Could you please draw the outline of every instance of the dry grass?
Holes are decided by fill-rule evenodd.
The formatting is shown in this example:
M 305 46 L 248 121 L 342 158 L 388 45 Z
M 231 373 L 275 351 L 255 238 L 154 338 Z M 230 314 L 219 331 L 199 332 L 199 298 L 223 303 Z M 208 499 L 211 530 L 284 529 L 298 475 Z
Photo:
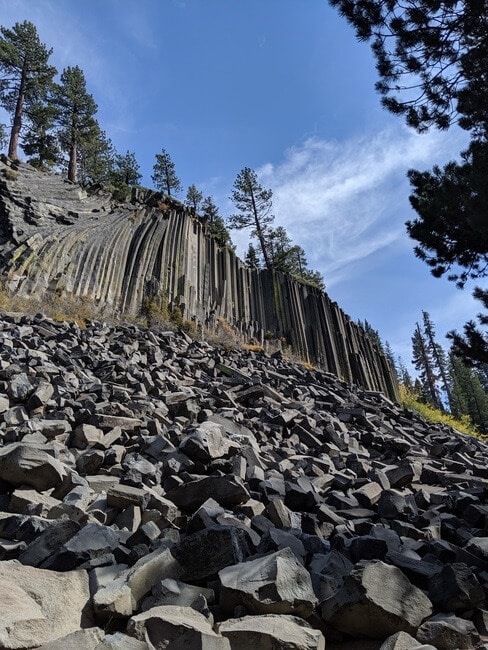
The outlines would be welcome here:
M 25 314 L 43 313 L 49 318 L 58 321 L 67 321 L 77 323 L 80 327 L 84 328 L 88 319 L 105 319 L 106 315 L 102 309 L 87 299 L 74 296 L 67 296 L 45 295 L 41 298 L 29 297 L 14 295 L 9 295 L 6 290 L 0 288 L 0 309 L 10 312 Z

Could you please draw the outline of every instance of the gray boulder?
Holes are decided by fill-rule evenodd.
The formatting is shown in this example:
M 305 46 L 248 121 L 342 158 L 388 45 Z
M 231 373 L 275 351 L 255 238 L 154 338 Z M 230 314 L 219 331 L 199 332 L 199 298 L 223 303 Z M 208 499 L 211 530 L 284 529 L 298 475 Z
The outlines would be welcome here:
M 250 614 L 292 614 L 307 618 L 313 613 L 314 608 L 318 601 L 313 591 L 310 575 L 290 549 L 286 548 L 269 555 L 228 567 L 218 572 L 221 584 L 221 606 L 226 613 L 232 614 L 236 606 L 244 606 Z
M 340 588 L 334 595 L 323 602 L 321 606 L 322 616 L 327 623 L 339 630 L 355 636 L 362 636 L 374 638 L 382 638 L 404 630 L 413 636 L 423 620 L 432 614 L 432 604 L 422 591 L 411 583 L 398 568 L 379 561 L 369 561 L 363 560 L 355 565 Z
M 217 631 L 230 640 L 232 650 L 247 650 L 251 648 L 258 650 L 325 650 L 325 638 L 319 630 L 313 629 L 300 618 L 293 616 L 268 614 L 259 616 L 248 616 L 241 618 L 231 619 L 217 625 Z

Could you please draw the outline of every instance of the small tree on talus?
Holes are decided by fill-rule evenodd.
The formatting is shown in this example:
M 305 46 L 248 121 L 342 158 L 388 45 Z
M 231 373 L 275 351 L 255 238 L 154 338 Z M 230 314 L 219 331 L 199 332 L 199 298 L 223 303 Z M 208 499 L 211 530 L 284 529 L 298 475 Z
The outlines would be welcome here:
M 170 196 L 172 191 L 177 192 L 181 191 L 181 184 L 175 172 L 175 166 L 169 155 L 164 148 L 163 148 L 160 154 L 156 154 L 156 162 L 153 168 L 153 172 L 152 179 L 156 188 L 160 191 L 165 193 Z
M 142 178 L 140 171 L 140 167 L 136 159 L 134 152 L 127 150 L 124 155 L 118 154 L 115 156 L 113 177 L 115 183 L 122 183 L 130 187 L 135 186 L 139 183 Z
M 45 45 L 41 43 L 35 26 L 29 20 L 21 23 L 16 23 L 11 30 L 0 26 L 0 72 L 2 76 L 0 80 L 0 103 L 12 116 L 12 125 L 8 152 L 8 156 L 12 159 L 18 159 L 18 145 L 23 123 L 23 117 L 25 109 L 31 102 L 43 100 L 56 72 L 56 68 L 47 64 L 53 50 L 48 50 Z
M 197 212 L 203 200 L 203 194 L 198 190 L 194 184 L 193 184 L 188 187 L 185 202 L 185 204 L 191 207 Z
M 422 332 L 419 324 L 417 322 L 412 341 L 412 361 L 416 369 L 419 373 L 422 387 L 422 393 L 429 403 L 436 408 L 442 409 L 442 405 L 436 383 L 438 378 L 436 374 L 434 364 L 428 346 L 427 342 Z
M 96 122 L 95 117 L 97 106 L 92 95 L 87 92 L 84 73 L 79 66 L 64 68 L 55 97 L 56 104 L 59 109 L 59 116 L 58 120 L 61 127 L 60 139 L 64 150 L 68 153 L 68 179 L 76 183 L 78 176 L 78 151 L 93 135 Z
M 274 216 L 270 214 L 272 206 L 272 191 L 262 187 L 258 181 L 256 172 L 247 167 L 240 171 L 234 183 L 234 187 L 231 198 L 239 212 L 228 219 L 229 228 L 239 230 L 247 228 L 251 228 L 251 236 L 258 240 L 266 268 L 270 269 L 272 265 L 272 260 L 269 255 L 267 238 L 270 227 L 274 220 Z

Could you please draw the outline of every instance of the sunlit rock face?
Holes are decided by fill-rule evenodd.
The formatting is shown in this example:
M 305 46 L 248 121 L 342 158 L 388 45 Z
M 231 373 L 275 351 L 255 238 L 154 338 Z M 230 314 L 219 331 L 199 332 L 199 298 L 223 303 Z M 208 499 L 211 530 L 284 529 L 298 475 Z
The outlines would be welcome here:
M 202 326 L 212 327 L 221 319 L 230 324 L 242 339 L 262 343 L 267 334 L 282 340 L 303 360 L 315 363 L 344 380 L 395 397 L 396 389 L 387 361 L 365 334 L 326 294 L 280 273 L 248 268 L 231 249 L 222 247 L 208 233 L 205 223 L 191 210 L 170 197 L 141 188 L 134 188 L 129 202 L 117 202 L 105 191 L 86 190 L 56 174 L 40 172 L 24 164 L 13 164 L 4 157 L 0 162 L 0 275 L 10 291 L 23 295 L 51 294 L 84 297 L 117 315 L 138 315 L 145 300 L 161 301 L 181 309 L 184 318 Z

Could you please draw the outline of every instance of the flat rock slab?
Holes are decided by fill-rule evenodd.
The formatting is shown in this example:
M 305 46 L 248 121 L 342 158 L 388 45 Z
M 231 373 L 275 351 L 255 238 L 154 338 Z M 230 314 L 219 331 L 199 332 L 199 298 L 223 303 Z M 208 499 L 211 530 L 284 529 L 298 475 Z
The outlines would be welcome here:
M 240 478 L 231 476 L 209 476 L 203 478 L 188 482 L 168 492 L 165 496 L 176 505 L 184 510 L 193 511 L 202 505 L 207 499 L 212 498 L 221 505 L 225 507 L 247 502 L 250 498 L 249 492 Z
M 90 602 L 90 595 L 88 575 L 87 571 L 74 571 L 61 573 L 21 565 L 16 561 L 0 562 L 0 586 L 2 593 L 0 599 L 0 647 L 11 649 L 32 648 L 49 642 L 76 631 L 83 627 L 91 627 L 93 623 Z
M 127 625 L 127 630 L 129 634 L 142 641 L 146 640 L 151 643 L 153 648 L 192 648 L 204 650 L 232 650 L 228 639 L 214 632 L 210 622 L 202 615 L 190 607 L 167 606 L 155 607 L 130 619 Z
M 241 618 L 231 619 L 217 625 L 217 631 L 230 640 L 232 650 L 248 650 L 252 648 L 263 650 L 325 650 L 325 639 L 321 632 L 308 626 L 302 619 L 293 616 L 277 615 L 268 614 L 260 616 L 248 616 Z

